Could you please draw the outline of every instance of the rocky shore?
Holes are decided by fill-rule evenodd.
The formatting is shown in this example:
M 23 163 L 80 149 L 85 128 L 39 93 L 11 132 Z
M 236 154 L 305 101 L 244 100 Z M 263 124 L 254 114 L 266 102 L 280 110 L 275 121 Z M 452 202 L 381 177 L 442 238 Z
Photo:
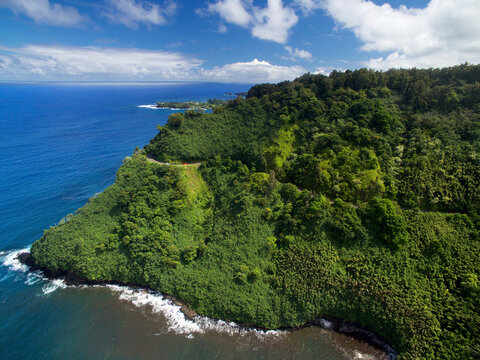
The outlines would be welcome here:
M 286 331 L 294 331 L 311 326 L 317 326 L 321 328 L 337 332 L 366 343 L 377 349 L 382 351 L 392 360 L 397 360 L 397 353 L 389 344 L 378 335 L 358 325 L 349 322 L 343 319 L 326 315 L 325 316 L 317 317 L 303 325 L 296 327 L 286 327 L 279 329 Z M 63 279 L 68 286 L 93 285 L 115 285 L 126 286 L 137 289 L 141 289 L 151 291 L 157 291 L 143 284 L 113 281 L 92 280 L 84 279 L 74 272 L 68 271 L 53 271 L 38 266 L 29 252 L 18 254 L 18 260 L 29 267 L 31 271 L 41 271 L 46 278 L 51 279 Z M 181 310 L 188 319 L 194 319 L 198 314 L 183 302 L 170 295 L 164 295 L 164 297 L 170 300 L 175 305 L 180 306 Z M 267 330 L 254 325 L 238 323 L 241 326 L 247 329 L 257 328 L 255 329 Z

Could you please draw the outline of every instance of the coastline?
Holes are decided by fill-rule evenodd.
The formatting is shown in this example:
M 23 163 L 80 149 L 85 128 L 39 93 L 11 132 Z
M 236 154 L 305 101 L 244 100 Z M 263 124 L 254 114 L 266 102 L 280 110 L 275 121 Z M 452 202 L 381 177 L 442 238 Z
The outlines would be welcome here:
M 322 315 L 311 320 L 302 325 L 294 327 L 281 327 L 274 330 L 288 331 L 293 332 L 308 327 L 316 326 L 327 330 L 331 330 L 350 337 L 356 340 L 366 343 L 375 348 L 382 351 L 390 360 L 396 360 L 398 355 L 396 351 L 380 336 L 365 328 L 337 317 L 326 315 Z M 91 280 L 85 279 L 73 272 L 69 271 L 52 271 L 48 269 L 37 266 L 29 251 L 18 254 L 17 258 L 19 262 L 29 267 L 29 271 L 41 271 L 45 277 L 50 280 L 61 279 L 69 286 L 79 286 L 84 285 L 91 286 L 95 285 L 100 286 L 112 285 L 125 286 L 134 289 L 139 289 L 154 292 L 159 292 L 145 284 L 132 283 L 115 281 Z M 175 305 L 179 306 L 185 317 L 190 320 L 200 315 L 192 309 L 184 302 L 178 299 L 173 296 L 161 293 L 165 298 L 169 300 Z M 260 330 L 272 330 L 249 324 L 236 322 L 240 327 L 249 330 L 255 329 Z
M 194 111 L 199 110 L 203 111 L 212 110 L 212 108 L 194 107 L 185 108 L 169 107 L 163 107 L 152 104 L 150 105 L 138 105 L 137 107 L 141 108 L 154 109 L 177 111 L 181 111 L 192 110 Z

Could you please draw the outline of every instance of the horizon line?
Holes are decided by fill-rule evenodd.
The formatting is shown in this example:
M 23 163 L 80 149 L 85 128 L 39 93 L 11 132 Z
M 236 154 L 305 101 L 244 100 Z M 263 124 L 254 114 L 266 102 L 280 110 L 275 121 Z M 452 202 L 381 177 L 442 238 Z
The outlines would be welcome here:
M 161 81 L 143 81 L 133 80 L 129 81 L 121 80 L 101 81 L 83 80 L 0 80 L 0 84 L 41 84 L 64 85 L 70 85 L 68 84 L 77 85 L 174 85 L 203 84 L 207 83 L 214 84 L 224 84 L 247 85 L 254 85 L 255 83 L 226 82 L 210 81 L 173 81 L 169 80 Z

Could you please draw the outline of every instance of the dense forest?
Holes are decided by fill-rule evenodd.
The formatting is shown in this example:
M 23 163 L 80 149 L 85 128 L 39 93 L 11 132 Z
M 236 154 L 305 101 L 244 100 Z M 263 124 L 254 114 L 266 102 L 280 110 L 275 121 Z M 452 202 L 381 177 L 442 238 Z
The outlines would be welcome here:
M 191 101 L 179 102 L 157 102 L 155 107 L 162 108 L 168 108 L 178 110 L 176 109 L 187 110 L 202 110 L 213 109 L 218 106 L 223 105 L 227 102 L 225 100 L 217 99 L 210 99 L 206 102 Z
M 56 227 L 46 230 L 44 236 L 32 246 L 32 256 L 39 266 L 53 270 L 71 271 L 87 279 L 140 283 L 179 298 L 200 314 L 270 328 L 300 325 L 320 315 L 338 316 L 377 332 L 398 351 L 400 359 L 472 359 L 480 357 L 480 74 L 480 66 L 464 65 L 445 69 L 334 72 L 329 76 L 307 74 L 291 82 L 252 86 L 246 98 L 238 98 L 215 108 L 211 114 L 194 111 L 173 114 L 148 146 L 125 160 L 113 185 Z M 192 165 L 164 165 L 150 161 L 149 157 L 162 162 L 180 162 Z

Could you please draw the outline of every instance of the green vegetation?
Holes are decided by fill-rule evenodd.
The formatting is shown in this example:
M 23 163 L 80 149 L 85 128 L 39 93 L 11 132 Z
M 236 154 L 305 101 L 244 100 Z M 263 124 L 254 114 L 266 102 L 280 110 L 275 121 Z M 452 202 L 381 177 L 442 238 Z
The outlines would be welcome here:
M 169 108 L 173 109 L 192 110 L 202 110 L 213 109 L 217 107 L 225 104 L 226 102 L 225 100 L 217 99 L 210 99 L 206 102 L 191 101 L 181 102 L 157 102 L 156 106 L 159 108 Z
M 38 265 L 54 270 L 71 270 L 87 279 L 112 280 L 144 284 L 181 299 L 201 314 L 271 328 L 300 325 L 321 314 L 338 316 L 368 328 L 384 337 L 399 353 L 400 359 L 474 359 L 480 356 L 480 124 L 480 66 L 464 65 L 446 69 L 334 72 L 329 77 L 307 74 L 292 82 L 253 86 L 246 99 L 238 98 L 214 109 L 211 114 L 192 111 L 174 114 L 145 149 L 125 160 L 114 184 L 62 224 L 46 231 L 43 237 L 32 246 L 32 254 Z M 167 166 L 148 161 L 145 154 L 160 161 L 201 162 L 201 166 Z

